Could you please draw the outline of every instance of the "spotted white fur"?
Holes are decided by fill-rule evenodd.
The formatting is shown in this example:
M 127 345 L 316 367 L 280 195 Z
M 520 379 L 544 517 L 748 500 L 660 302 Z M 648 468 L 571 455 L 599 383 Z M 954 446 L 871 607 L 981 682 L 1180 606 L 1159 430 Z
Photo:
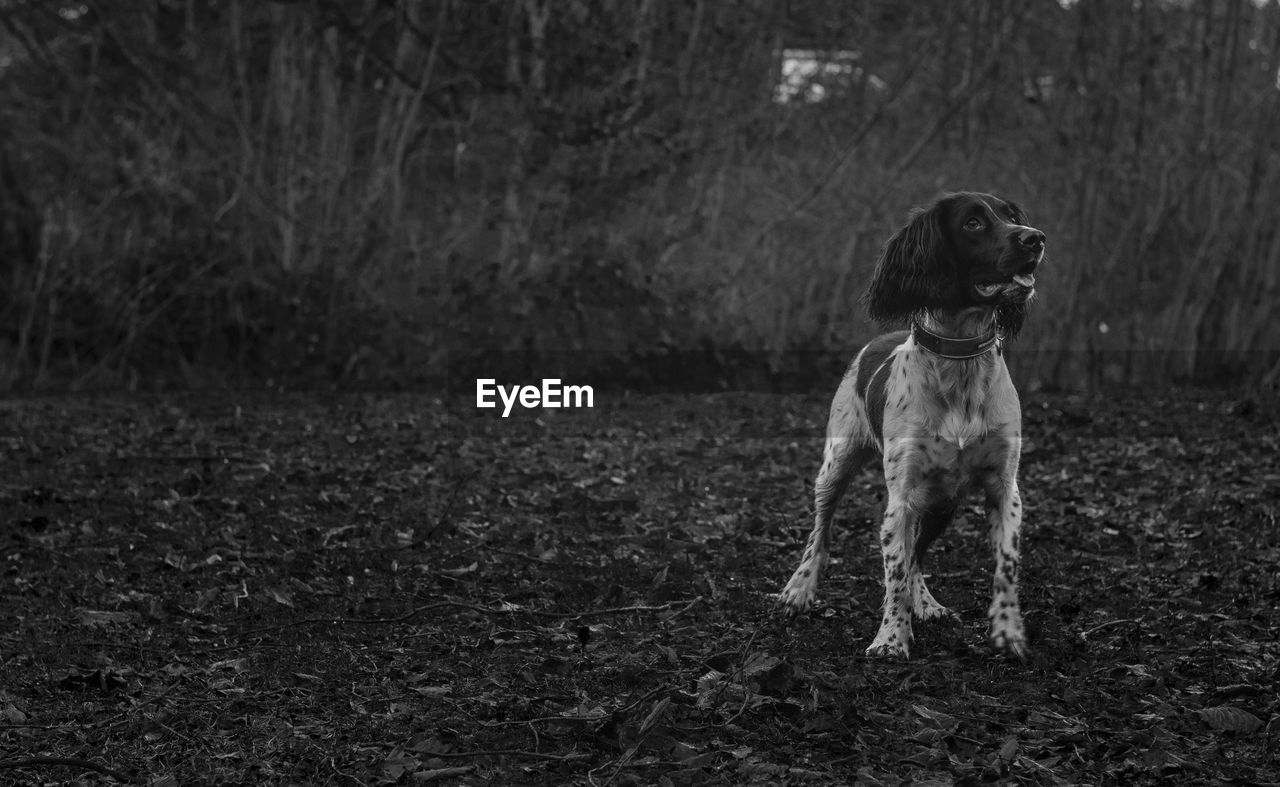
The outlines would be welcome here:
M 828 559 L 830 527 L 837 503 L 855 470 L 879 456 L 888 495 L 880 535 L 885 589 L 880 626 L 866 653 L 871 657 L 908 658 L 914 621 L 955 616 L 927 588 L 922 563 L 927 549 L 953 517 L 960 501 L 972 491 L 984 494 L 989 545 L 996 561 L 988 613 L 990 642 L 997 651 L 1023 660 L 1029 652 L 1018 596 L 1022 507 L 1017 480 L 1022 437 L 1019 399 L 1008 372 L 1000 338 L 972 357 L 951 355 L 920 343 L 914 329 L 877 337 L 858 353 L 840 384 L 830 409 L 822 464 L 815 483 L 815 520 L 800 562 L 778 598 L 789 614 L 807 611 L 816 603 L 816 585 Z M 986 330 L 994 338 L 1017 332 L 1034 285 L 1030 272 L 1043 259 L 1044 234 L 1027 226 L 1020 208 L 990 195 L 964 193 L 945 196 L 929 210 L 921 212 L 887 244 L 867 297 L 872 315 L 883 321 L 906 317 L 932 337 L 971 337 Z M 964 246 L 967 258 L 953 251 Z
M 1021 441 L 1019 402 L 1003 359 L 996 352 L 963 362 L 939 358 L 923 349 L 908 334 L 892 352 L 882 441 L 875 439 L 864 400 L 856 385 L 865 350 L 850 365 L 832 404 L 822 466 L 815 484 L 815 522 L 799 565 L 782 592 L 780 601 L 792 612 L 805 612 L 815 603 L 817 582 L 829 554 L 829 530 L 835 507 L 853 472 L 880 452 L 888 496 L 880 537 L 883 553 L 885 593 L 880 628 L 867 652 L 870 656 L 908 657 L 912 620 L 954 616 L 927 589 L 917 548 L 922 518 L 939 505 L 947 506 L 975 488 L 985 493 L 991 545 L 997 562 L 989 615 L 991 642 L 999 649 L 1021 658 L 1028 652 L 1017 597 L 1018 548 L 1021 508 L 1016 479 Z M 924 537 L 930 541 L 939 534 L 930 531 Z

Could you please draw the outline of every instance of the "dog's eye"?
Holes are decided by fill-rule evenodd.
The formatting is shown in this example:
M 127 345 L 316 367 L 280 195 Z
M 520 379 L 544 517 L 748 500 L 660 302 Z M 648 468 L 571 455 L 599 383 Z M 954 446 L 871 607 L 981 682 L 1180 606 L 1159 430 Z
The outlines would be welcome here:
M 964 229 L 974 231 L 979 231 L 985 228 L 985 224 L 981 219 L 974 217 L 968 220 L 964 225 Z

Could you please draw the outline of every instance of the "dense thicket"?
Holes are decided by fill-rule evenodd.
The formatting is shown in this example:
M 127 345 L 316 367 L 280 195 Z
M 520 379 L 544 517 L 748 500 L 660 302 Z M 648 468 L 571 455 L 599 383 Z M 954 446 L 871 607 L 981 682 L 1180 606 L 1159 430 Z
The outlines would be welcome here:
M 1053 383 L 1258 378 L 1275 367 L 1280 328 L 1273 316 L 1280 291 L 1280 141 L 1277 136 L 1280 10 L 1274 2 L 891 0 L 299 0 L 95 0 L 86 3 L 0 0 L 0 385 L 125 384 L 162 380 L 419 380 L 484 371 L 647 380 L 672 372 L 710 383 L 748 370 L 792 378 L 812 372 L 814 352 L 845 352 L 872 331 L 857 300 L 882 241 L 908 211 L 946 189 L 989 189 L 1017 198 L 1051 239 L 1038 309 L 1019 343 L 1017 375 Z M 802 49 L 829 69 L 779 101 L 787 51 Z

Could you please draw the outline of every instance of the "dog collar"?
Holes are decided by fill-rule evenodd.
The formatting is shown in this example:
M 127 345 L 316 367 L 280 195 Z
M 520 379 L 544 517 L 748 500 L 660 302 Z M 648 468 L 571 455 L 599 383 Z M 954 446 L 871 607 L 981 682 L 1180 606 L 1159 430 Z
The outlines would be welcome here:
M 998 352 L 1001 339 L 1000 335 L 994 326 L 982 335 L 959 339 L 944 337 L 934 333 L 913 321 L 911 325 L 911 334 L 916 343 L 934 354 L 946 359 L 961 360 L 976 358 L 995 348 Z

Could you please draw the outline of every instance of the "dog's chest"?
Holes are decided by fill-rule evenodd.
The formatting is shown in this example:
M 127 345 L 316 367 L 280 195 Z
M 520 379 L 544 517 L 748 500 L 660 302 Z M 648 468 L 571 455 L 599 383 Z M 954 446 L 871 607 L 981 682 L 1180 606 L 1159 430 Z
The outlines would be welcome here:
M 927 432 L 941 448 L 954 449 L 955 456 L 951 457 L 960 464 L 971 451 L 965 451 L 988 434 L 992 426 L 988 404 L 988 381 L 977 375 L 957 375 L 949 377 L 938 374 L 933 395 L 921 397 L 920 408 L 917 418 L 924 425 Z
M 917 452 L 916 457 L 922 475 L 941 482 L 946 486 L 963 487 L 976 478 L 983 476 L 1000 464 L 999 458 L 1007 449 L 1007 440 L 993 438 L 990 434 L 978 435 L 964 441 L 963 446 L 958 440 L 950 440 L 939 433 L 928 439 L 920 441 L 919 445 L 923 450 Z
M 1003 464 L 1003 458 L 1009 448 L 1009 424 L 999 423 L 993 416 L 987 386 L 965 385 L 929 397 L 917 416 L 918 432 L 924 438 L 917 443 L 918 451 L 917 460 L 923 475 L 942 487 L 963 489 Z
M 969 363 L 944 363 L 923 352 L 903 353 L 896 368 L 886 410 L 886 453 L 890 464 L 901 465 L 912 482 L 923 481 L 926 486 L 957 490 L 1006 466 L 1010 449 L 1016 451 L 1016 439 L 1020 432 L 1017 399 L 1000 360 L 989 356 Z
M 990 426 L 983 409 L 977 405 L 967 405 L 961 408 L 946 408 L 934 421 L 934 435 L 947 445 L 955 448 L 958 460 L 962 462 L 966 453 L 965 448 L 970 447 L 986 435 Z

